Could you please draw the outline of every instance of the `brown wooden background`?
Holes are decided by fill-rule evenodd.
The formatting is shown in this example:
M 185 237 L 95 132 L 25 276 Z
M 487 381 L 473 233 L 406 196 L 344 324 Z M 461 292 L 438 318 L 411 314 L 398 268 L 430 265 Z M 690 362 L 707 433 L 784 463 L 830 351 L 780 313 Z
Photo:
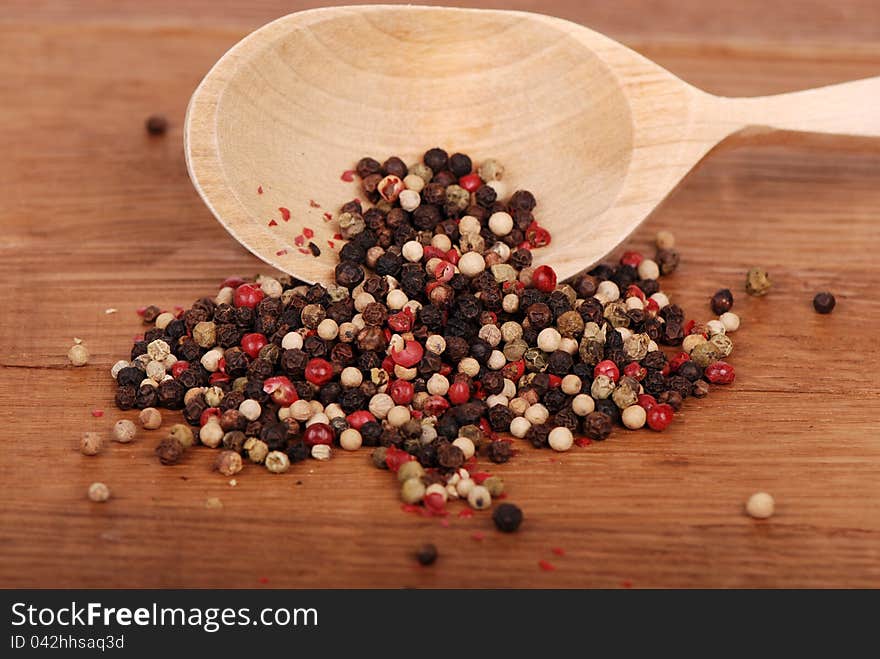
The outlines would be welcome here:
M 116 418 L 108 369 L 141 330 L 134 308 L 151 302 L 170 308 L 209 293 L 226 274 L 258 271 L 261 265 L 219 228 L 187 181 L 180 128 L 189 94 L 214 61 L 244 34 L 277 16 L 311 4 L 273 0 L 5 1 L 0 8 L 0 303 L 0 421 L 5 449 L 0 466 L 0 586 L 9 587 L 435 587 L 880 586 L 880 410 L 877 288 L 880 283 L 880 143 L 818 138 L 787 139 L 717 152 L 636 235 L 633 246 L 644 249 L 658 228 L 674 228 L 685 262 L 665 288 L 695 315 L 709 314 L 705 299 L 721 285 L 733 288 L 744 326 L 736 336 L 737 383 L 686 410 L 666 434 L 618 432 L 607 442 L 561 456 L 529 450 L 502 469 L 512 499 L 525 509 L 527 521 L 517 536 L 497 535 L 487 514 L 451 519 L 450 528 L 401 512 L 390 475 L 367 466 L 367 452 L 301 465 L 281 478 L 247 466 L 234 489 L 208 468 L 214 453 L 200 449 L 178 468 L 160 468 L 153 455 L 160 431 L 86 459 L 76 451 L 83 430 L 106 431 Z M 774 2 L 743 0 L 723 9 L 697 0 L 591 1 L 480 3 L 554 13 L 607 33 L 709 91 L 730 95 L 778 92 L 880 74 L 880 4 L 873 0 Z M 743 272 L 754 263 L 769 268 L 776 286 L 765 300 L 742 295 Z M 744 498 L 760 488 L 776 495 L 778 515 L 758 523 L 741 514 Z M 74 335 L 84 338 L 94 357 L 89 368 L 72 369 L 64 357 Z M 168 114 L 173 125 L 166 139 L 150 140 L 143 131 L 143 118 L 154 111 Z M 417 568 L 409 553 L 425 540 L 437 543 L 442 557 L 431 569 Z M 828 318 L 814 314 L 809 301 L 820 288 L 836 292 L 839 308 Z M 84 491 L 94 479 L 108 482 L 115 496 L 104 506 L 87 502 Z M 206 497 L 220 497 L 223 510 L 206 510 Z M 557 571 L 540 571 L 539 559 L 552 560 Z M 105 418 L 91 418 L 92 408 L 105 408 Z

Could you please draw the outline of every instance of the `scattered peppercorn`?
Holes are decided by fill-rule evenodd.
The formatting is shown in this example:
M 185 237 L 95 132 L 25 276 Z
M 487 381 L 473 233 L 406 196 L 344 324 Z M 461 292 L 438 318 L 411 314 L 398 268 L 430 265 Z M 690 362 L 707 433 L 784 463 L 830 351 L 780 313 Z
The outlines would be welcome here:
M 775 510 L 775 503 L 774 499 L 770 494 L 763 492 L 759 492 L 750 496 L 746 504 L 746 510 L 749 515 L 756 519 L 766 519 L 772 516 Z
M 754 296 L 762 296 L 767 294 L 771 287 L 771 281 L 768 273 L 764 270 L 757 267 L 752 267 L 747 273 L 746 278 L 745 289 L 748 294 Z
M 420 547 L 416 553 L 416 558 L 419 563 L 424 566 L 432 565 L 437 559 L 438 555 L 438 551 L 435 545 L 431 543 L 429 543 Z
M 155 136 L 163 135 L 167 131 L 168 125 L 168 119 L 162 115 L 150 115 L 145 122 L 145 126 L 148 133 Z
M 122 409 L 139 408 L 142 427 L 159 427 L 162 415 L 154 408 L 182 409 L 186 424 L 175 424 L 156 450 L 161 462 L 173 465 L 194 443 L 221 449 L 215 467 L 228 477 L 242 468 L 242 456 L 278 474 L 307 459 L 328 460 L 335 445 L 349 452 L 371 446 L 373 465 L 397 473 L 405 506 L 422 506 L 426 514 L 444 514 L 447 503 L 462 498 L 474 509 L 486 509 L 505 491 L 502 479 L 473 471 L 476 460 L 504 463 L 514 457 L 519 440 L 561 452 L 585 444 L 576 435 L 604 441 L 615 427 L 664 429 L 688 396 L 703 397 L 711 384 L 733 381 L 733 367 L 724 360 L 734 348 L 727 334 L 740 326 L 729 289 L 714 294 L 711 307 L 721 318 L 695 324 L 661 289 L 659 278 L 676 270 L 680 260 L 671 234 L 658 233 L 656 258 L 628 251 L 616 265 L 600 265 L 566 285 L 549 265 L 533 265 L 533 250 L 549 243 L 551 236 L 541 225 L 536 195 L 521 189 L 507 197 L 500 182 L 504 166 L 490 159 L 476 165 L 468 155 L 432 149 L 409 167 L 399 158 L 361 158 L 355 169 L 363 184 L 362 199 L 344 203 L 336 220 L 343 244 L 332 282 L 304 285 L 287 276 L 227 279 L 217 295 L 170 314 L 154 306 L 143 309 L 146 333 L 110 371 L 116 382 L 116 404 Z M 494 513 L 498 528 L 519 526 L 520 510 L 504 503 Z M 657 344 L 681 346 L 678 357 L 668 358 Z M 303 253 L 321 254 L 315 242 Z
M 110 491 L 106 484 L 99 482 L 93 482 L 88 489 L 88 498 L 94 502 L 104 502 L 108 500 L 110 496 Z
M 76 343 L 68 350 L 68 359 L 73 366 L 80 367 L 85 365 L 88 363 L 90 356 L 88 349 L 80 343 Z
M 98 432 L 85 432 L 81 438 L 80 445 L 80 450 L 82 454 L 92 456 L 97 454 L 101 450 L 103 443 L 103 438 Z
M 833 294 L 829 292 L 820 292 L 815 295 L 813 302 L 814 309 L 821 314 L 830 314 L 833 310 L 836 304 L 836 300 Z
M 518 530 L 523 520 L 523 514 L 520 508 L 514 504 L 505 502 L 497 506 L 493 512 L 493 521 L 499 530 L 506 533 L 512 533 Z

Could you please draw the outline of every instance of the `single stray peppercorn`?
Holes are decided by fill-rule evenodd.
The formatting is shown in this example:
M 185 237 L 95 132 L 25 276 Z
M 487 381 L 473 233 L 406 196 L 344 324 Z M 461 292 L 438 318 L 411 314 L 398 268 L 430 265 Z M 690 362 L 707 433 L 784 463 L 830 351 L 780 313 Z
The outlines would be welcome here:
M 438 551 L 435 545 L 431 543 L 428 543 L 419 548 L 416 554 L 417 561 L 424 566 L 432 565 L 436 560 L 438 556 Z
M 521 509 L 513 503 L 502 503 L 496 507 L 493 513 L 493 521 L 499 530 L 506 533 L 511 533 L 517 531 L 521 524 L 523 519 L 523 515 Z
M 833 294 L 829 292 L 820 292 L 815 295 L 813 302 L 814 309 L 821 314 L 830 314 L 836 305 L 836 300 Z

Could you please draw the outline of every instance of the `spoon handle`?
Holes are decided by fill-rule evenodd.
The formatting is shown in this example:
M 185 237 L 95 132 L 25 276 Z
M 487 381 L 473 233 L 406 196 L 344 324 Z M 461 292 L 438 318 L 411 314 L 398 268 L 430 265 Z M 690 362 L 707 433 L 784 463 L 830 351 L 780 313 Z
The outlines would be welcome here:
M 745 98 L 719 98 L 720 104 L 719 110 L 723 121 L 747 127 L 868 137 L 880 137 L 880 77 L 874 77 L 801 91 L 768 96 Z

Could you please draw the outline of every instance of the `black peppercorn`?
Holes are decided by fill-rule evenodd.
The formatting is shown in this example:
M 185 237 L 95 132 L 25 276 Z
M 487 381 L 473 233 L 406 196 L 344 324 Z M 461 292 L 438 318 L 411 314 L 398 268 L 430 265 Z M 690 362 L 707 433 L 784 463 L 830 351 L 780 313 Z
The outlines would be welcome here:
M 115 397 L 115 405 L 121 410 L 127 410 L 132 409 L 135 405 L 137 395 L 137 391 L 134 385 L 123 385 L 118 387 Z
M 593 411 L 584 418 L 583 425 L 583 430 L 584 434 L 591 439 L 597 441 L 601 441 L 607 438 L 610 434 L 612 430 L 612 420 L 608 415 L 601 412 Z
M 509 208 L 516 210 L 516 209 L 528 211 L 532 211 L 536 207 L 537 203 L 535 197 L 531 192 L 524 190 L 517 190 L 512 195 L 508 203 Z
M 692 360 L 685 361 L 678 369 L 677 373 L 691 382 L 695 382 L 701 378 L 703 374 L 703 369 Z
M 677 269 L 679 262 L 679 256 L 677 252 L 671 249 L 662 249 L 657 251 L 655 259 L 660 269 L 661 274 L 666 275 L 673 273 Z
M 820 292 L 815 295 L 813 302 L 814 309 L 821 314 L 830 314 L 836 305 L 836 300 L 833 294 L 829 292 Z
M 164 135 L 168 127 L 168 121 L 165 116 L 156 114 L 158 115 L 152 115 L 147 118 L 145 122 L 145 127 L 148 133 L 153 136 L 157 136 Z
M 505 440 L 496 440 L 489 443 L 487 450 L 487 456 L 491 462 L 498 464 L 506 463 L 510 458 L 512 454 L 512 447 L 510 442 Z
M 172 379 L 165 380 L 159 384 L 158 391 L 158 404 L 169 409 L 183 409 L 183 399 L 186 392 L 185 387 L 177 380 Z
M 405 178 L 408 172 L 408 169 L 404 162 L 398 157 L 392 156 L 383 163 L 381 170 L 383 174 L 396 176 L 401 179 Z
M 507 432 L 515 415 L 506 405 L 499 404 L 493 406 L 488 413 L 488 418 L 490 426 L 494 432 Z
M 438 147 L 434 147 L 425 152 L 423 156 L 423 161 L 425 165 L 435 172 L 438 172 L 442 170 L 447 166 L 448 158 L 448 153 L 444 150 Z
M 375 159 L 369 157 L 365 157 L 358 161 L 356 167 L 356 171 L 359 177 L 363 179 L 371 175 L 379 174 L 383 166 Z
M 365 273 L 363 268 L 360 264 L 353 261 L 341 261 L 335 268 L 335 277 L 336 283 L 340 286 L 351 289 L 358 285 L 364 278 Z
M 676 412 L 680 410 L 684 398 L 676 391 L 672 390 L 668 390 L 660 394 L 657 398 L 657 402 L 661 404 L 669 404 Z
M 517 531 L 521 524 L 523 519 L 523 514 L 520 508 L 514 504 L 505 502 L 497 506 L 493 513 L 493 521 L 499 530 L 506 533 L 511 533 Z
M 127 386 L 138 387 L 145 378 L 146 377 L 145 372 L 136 367 L 130 366 L 121 369 L 117 374 L 117 384 L 120 386 Z
M 432 565 L 436 560 L 438 556 L 438 552 L 435 545 L 430 543 L 422 546 L 416 553 L 416 558 L 419 563 L 424 566 Z
M 443 441 L 438 444 L 437 449 L 437 461 L 440 466 L 449 469 L 457 469 L 463 465 L 465 461 L 465 457 L 460 448 L 448 442 Z
M 448 163 L 449 169 L 458 179 L 472 172 L 472 162 L 470 157 L 461 153 L 456 153 L 449 157 Z
M 710 304 L 712 310 L 716 315 L 720 315 L 728 311 L 732 308 L 734 302 L 732 292 L 728 289 L 720 289 L 711 297 Z
M 548 440 L 550 428 L 547 424 L 538 424 L 529 428 L 525 436 L 526 441 L 528 441 L 536 448 L 541 448 L 548 445 Z
M 183 415 L 186 421 L 191 425 L 196 426 L 200 425 L 200 420 L 201 414 L 209 407 L 202 394 L 190 399 L 186 404 L 183 411 Z

